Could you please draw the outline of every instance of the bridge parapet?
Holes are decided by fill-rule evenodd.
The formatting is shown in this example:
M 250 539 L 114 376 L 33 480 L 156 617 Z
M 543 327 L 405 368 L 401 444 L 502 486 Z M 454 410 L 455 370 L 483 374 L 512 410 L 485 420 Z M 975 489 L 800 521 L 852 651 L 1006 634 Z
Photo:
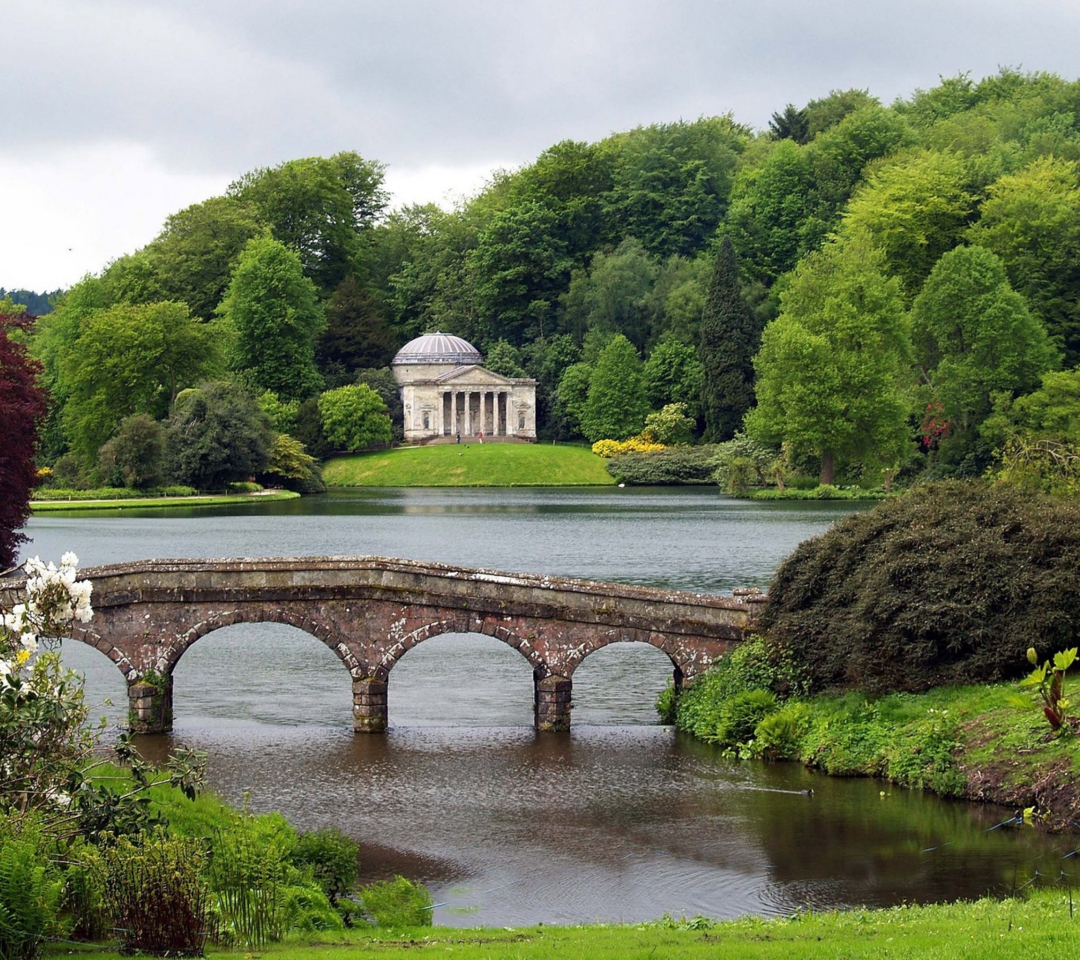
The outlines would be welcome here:
M 676 686 L 698 674 L 753 628 L 763 596 L 759 591 L 742 591 L 732 597 L 533 574 L 524 574 L 381 557 L 303 557 L 151 560 L 87 568 L 80 574 L 94 583 L 94 620 L 75 629 L 76 638 L 95 646 L 115 661 L 128 680 L 133 718 L 145 717 L 146 682 L 151 681 L 161 689 L 160 702 L 171 704 L 173 670 L 185 650 L 207 633 L 233 623 L 274 621 L 291 624 L 321 639 L 343 662 L 354 679 L 354 729 L 368 731 L 386 729 L 386 684 L 393 666 L 413 645 L 444 632 L 479 632 L 498 638 L 523 654 L 533 668 L 536 685 L 536 721 L 541 729 L 568 729 L 572 673 L 589 654 L 612 642 L 639 641 L 658 647 L 672 659 Z M 135 726 L 164 730 L 172 720 L 149 718 Z M 0 601 L 6 604 L 18 582 L 9 581 L 0 588 Z

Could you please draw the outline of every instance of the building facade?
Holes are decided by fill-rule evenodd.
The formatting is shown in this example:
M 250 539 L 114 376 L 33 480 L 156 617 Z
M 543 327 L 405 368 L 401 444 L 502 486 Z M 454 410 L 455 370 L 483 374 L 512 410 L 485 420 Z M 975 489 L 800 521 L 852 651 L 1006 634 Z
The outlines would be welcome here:
M 481 354 L 468 342 L 458 337 L 437 332 L 420 336 L 404 346 L 396 355 L 391 366 L 400 391 L 404 412 L 404 437 L 407 442 L 420 442 L 442 438 L 469 439 L 482 435 L 490 439 L 513 438 L 534 441 L 536 437 L 536 380 L 524 378 L 507 378 L 483 368 Z

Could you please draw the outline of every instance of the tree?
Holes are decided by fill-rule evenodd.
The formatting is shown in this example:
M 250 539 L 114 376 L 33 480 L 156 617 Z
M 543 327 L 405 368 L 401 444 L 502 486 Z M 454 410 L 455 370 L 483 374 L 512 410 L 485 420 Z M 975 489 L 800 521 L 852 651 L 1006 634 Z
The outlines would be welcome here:
M 900 278 L 905 296 L 910 303 L 940 257 L 959 243 L 972 218 L 975 204 L 964 159 L 957 155 L 924 150 L 914 150 L 876 168 L 850 202 L 841 232 L 844 236 L 866 231 L 884 252 L 888 274 Z
M 686 405 L 682 403 L 672 403 L 664 406 L 661 410 L 650 413 L 646 416 L 643 434 L 646 438 L 663 445 L 687 444 L 690 440 L 695 426 L 695 421 L 686 415 Z
M 761 348 L 755 359 L 757 406 L 746 416 L 746 430 L 751 439 L 774 445 L 789 443 L 795 455 L 816 455 L 821 461 L 820 482 L 833 483 L 836 458 L 886 466 L 897 463 L 907 440 L 906 380 L 910 377 L 910 341 L 898 281 L 884 275 L 884 257 L 863 237 L 842 243 L 834 242 L 803 260 L 781 298 L 781 313 L 764 331 Z
M 527 376 L 526 372 L 521 364 L 521 356 L 519 351 L 505 340 L 499 339 L 488 352 L 484 365 L 485 369 L 509 378 L 523 378 Z
M 27 330 L 32 318 L 11 313 L 0 313 L 0 490 L 4 491 L 0 499 L 0 572 L 14 565 L 19 544 L 27 541 L 27 537 L 19 532 L 28 518 L 30 493 L 37 481 L 34 456 L 40 428 L 47 414 L 47 395 L 37 381 L 42 366 L 29 356 L 25 344 L 12 338 L 13 330 Z
M 334 449 L 352 452 L 378 445 L 389 444 L 392 438 L 391 422 L 386 405 L 378 394 L 366 384 L 356 384 L 325 392 L 319 396 L 318 404 L 324 435 Z
M 284 400 L 303 399 L 317 392 L 322 382 L 314 363 L 316 341 L 325 328 L 325 317 L 318 302 L 316 287 L 304 274 L 299 258 L 278 241 L 270 238 L 255 238 L 248 242 L 238 262 L 219 312 L 233 336 L 231 365 L 234 370 L 247 371 L 259 388 L 271 390 Z
M 164 298 L 186 302 L 194 315 L 205 321 L 211 320 L 226 291 L 232 271 L 247 242 L 254 237 L 265 235 L 269 229 L 259 218 L 256 206 L 232 197 L 214 197 L 179 211 L 166 219 L 162 232 L 146 249 Z
M 222 489 L 231 481 L 244 480 L 266 468 L 273 435 L 269 422 L 255 398 L 239 384 L 221 381 L 182 391 L 176 398 L 166 426 L 170 471 L 174 480 L 203 490 Z
M 970 229 L 968 237 L 972 243 L 985 247 L 1000 257 L 1013 288 L 1024 295 L 1033 311 L 1044 321 L 1048 332 L 1064 353 L 1065 365 L 1070 368 L 1080 363 L 1080 266 L 1074 253 L 1080 246 L 1080 167 L 1076 162 L 1043 156 L 1015 174 L 1003 176 L 988 188 L 988 197 L 981 207 L 979 222 Z
M 325 295 L 333 291 L 352 270 L 361 251 L 361 235 L 369 231 L 386 203 L 387 197 L 382 187 L 383 167 L 379 163 L 365 160 L 354 152 L 343 152 L 328 158 L 307 158 L 288 161 L 276 167 L 252 171 L 229 186 L 228 196 L 254 205 L 261 221 L 269 224 L 274 237 L 299 256 L 305 275 L 314 282 Z
M 645 416 L 649 412 L 640 360 L 634 347 L 626 337 L 620 334 L 612 339 L 600 354 L 590 376 L 588 393 L 581 419 L 582 432 L 590 442 L 608 438 L 621 440 L 641 431 Z
M 277 433 L 270 444 L 267 466 L 259 478 L 264 482 L 286 488 L 304 494 L 322 493 L 326 491 L 326 485 L 322 477 L 317 460 L 306 452 L 302 442 L 284 433 Z
M 60 371 L 66 397 L 62 417 L 64 432 L 73 450 L 87 462 L 93 462 L 101 445 L 113 434 L 123 417 L 136 413 L 148 413 L 153 419 L 164 417 L 179 390 L 216 371 L 219 356 L 215 331 L 192 318 L 186 304 L 170 302 L 142 304 L 121 304 L 88 314 L 79 326 L 79 333 L 71 349 L 62 356 Z
M 941 406 L 941 416 L 949 423 L 948 434 L 942 445 L 946 458 L 957 461 L 971 452 L 978 427 L 992 410 L 994 392 L 1007 391 L 1014 396 L 1035 389 L 1042 374 L 1056 366 L 1057 354 L 1043 326 L 1029 311 L 1023 298 L 1012 289 L 999 259 L 982 247 L 959 247 L 942 256 L 928 278 L 912 308 L 912 333 L 918 370 L 932 400 Z M 972 468 L 980 472 L 985 466 L 986 450 Z
M 164 426 L 145 413 L 138 413 L 124 418 L 120 423 L 114 436 L 101 447 L 98 459 L 101 470 L 106 474 L 106 483 L 138 489 L 145 489 L 161 484 L 165 475 L 166 439 Z
M 589 391 L 589 387 L 593 368 L 591 364 L 578 362 L 566 367 L 559 381 L 555 406 L 555 419 L 565 424 L 567 432 L 573 436 L 584 434 L 583 422 Z
M 379 313 L 374 300 L 365 293 L 354 276 L 348 276 L 338 286 L 326 305 L 326 329 L 319 342 L 316 352 L 316 360 L 324 373 L 333 373 L 339 378 L 350 379 L 357 369 L 384 366 L 392 360 L 398 343 Z
M 702 316 L 698 354 L 703 372 L 703 379 L 700 405 L 705 419 L 705 439 L 714 442 L 721 442 L 731 439 L 739 428 L 754 399 L 753 358 L 760 341 L 760 326 L 742 295 L 735 252 L 730 238 L 726 235 L 720 245 Z
M 687 414 L 696 419 L 700 411 L 704 377 L 704 370 L 696 348 L 690 344 L 673 337 L 666 337 L 655 346 L 643 366 L 643 372 L 649 404 L 656 410 L 673 403 L 683 405 Z
M 783 112 L 774 112 L 770 120 L 769 127 L 770 132 L 775 139 L 780 140 L 789 139 L 800 145 L 806 144 L 810 140 L 809 121 L 806 111 L 795 107 L 794 104 L 788 103 Z

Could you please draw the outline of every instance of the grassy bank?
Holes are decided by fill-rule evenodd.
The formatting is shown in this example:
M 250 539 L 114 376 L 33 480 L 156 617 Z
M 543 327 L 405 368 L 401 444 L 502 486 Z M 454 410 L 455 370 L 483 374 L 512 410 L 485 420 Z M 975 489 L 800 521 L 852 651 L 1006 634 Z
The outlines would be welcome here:
M 322 475 L 329 486 L 432 487 L 449 486 L 558 486 L 611 485 L 615 482 L 605 469 L 605 462 L 586 448 L 566 445 L 492 443 L 484 444 L 442 444 L 335 458 L 325 464 Z
M 30 502 L 31 511 L 36 514 L 51 512 L 63 512 L 89 510 L 120 510 L 136 508 L 168 509 L 179 507 L 233 505 L 295 499 L 301 495 L 284 489 L 254 493 L 219 495 L 162 496 L 152 497 L 133 497 L 67 500 L 34 500 Z
M 818 914 L 808 913 L 772 920 L 748 919 L 714 924 L 700 919 L 631 925 L 494 929 L 425 928 L 396 931 L 350 931 L 331 935 L 311 933 L 260 949 L 257 954 L 267 960 L 348 960 L 358 957 L 372 958 L 453 956 L 462 960 L 498 960 L 560 957 L 568 960 L 645 960 L 649 958 L 735 958 L 741 960 L 822 960 L 843 957 L 849 960 L 978 958 L 982 960 L 1054 960 L 1075 955 L 1080 946 L 1080 917 L 1074 917 L 1068 892 L 1055 888 L 1035 891 L 1028 899 L 1012 900 Z M 93 956 L 105 960 L 119 960 L 121 954 L 94 949 Z M 238 953 L 210 949 L 208 956 L 234 956 Z M 67 946 L 46 956 L 71 955 Z
M 739 757 L 798 761 L 831 775 L 878 777 L 912 789 L 928 789 L 945 796 L 999 803 L 1018 809 L 1034 808 L 1035 816 L 1055 827 L 1080 829 L 1080 737 L 1054 736 L 1030 692 L 1023 695 L 1024 707 L 1016 704 L 1017 683 L 940 687 L 921 694 L 901 693 L 873 696 L 857 692 L 780 700 L 764 689 L 769 681 L 750 643 L 681 694 L 676 709 L 676 725 L 700 739 L 720 745 Z

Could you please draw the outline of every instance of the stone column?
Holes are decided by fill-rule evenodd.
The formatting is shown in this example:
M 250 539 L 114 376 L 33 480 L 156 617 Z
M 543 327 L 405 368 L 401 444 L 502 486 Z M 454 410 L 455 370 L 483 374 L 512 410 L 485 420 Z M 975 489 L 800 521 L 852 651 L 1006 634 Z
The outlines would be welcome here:
M 552 675 L 541 679 L 534 675 L 534 685 L 535 723 L 537 731 L 546 732 L 569 732 L 571 720 L 571 705 L 572 681 L 568 678 Z
M 490 437 L 490 431 L 488 430 L 486 417 L 487 399 L 487 391 L 479 391 L 479 430 Z
M 358 733 L 384 733 L 387 727 L 388 718 L 387 695 L 387 682 L 367 677 L 353 680 L 353 694 L 354 731 Z
M 464 405 L 464 431 L 466 438 L 471 437 L 472 431 L 471 404 L 470 405 L 471 391 L 463 391 Z
M 173 725 L 173 679 L 171 674 L 163 676 L 155 674 L 150 676 L 128 681 L 128 697 L 129 701 L 128 724 L 129 730 L 134 733 L 170 733 Z

